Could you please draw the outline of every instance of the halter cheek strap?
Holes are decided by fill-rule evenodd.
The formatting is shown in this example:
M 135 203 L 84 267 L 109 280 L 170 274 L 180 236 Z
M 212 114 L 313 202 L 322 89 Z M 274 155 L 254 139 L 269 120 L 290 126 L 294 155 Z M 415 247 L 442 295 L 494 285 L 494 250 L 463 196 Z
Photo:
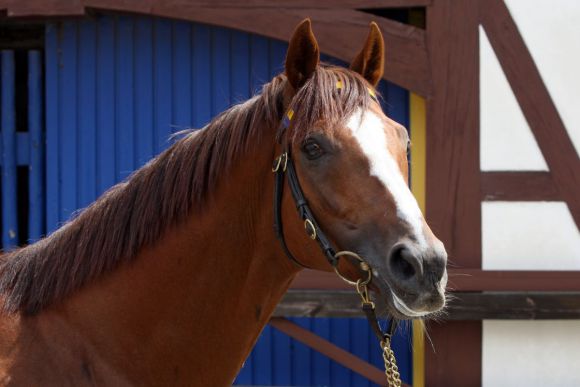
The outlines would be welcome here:
M 285 253 L 290 260 L 300 267 L 304 268 L 308 268 L 308 267 L 295 258 L 288 247 L 285 240 L 282 219 L 282 202 L 284 186 L 284 172 L 286 171 L 288 163 L 288 154 L 283 152 L 274 162 L 272 170 L 275 174 L 274 197 L 274 228 L 277 238 L 278 238 Z
M 305 231 L 311 240 L 315 240 L 318 244 L 327 260 L 333 267 L 337 266 L 338 259 L 335 257 L 336 253 L 327 237 L 320 228 L 301 189 L 289 148 L 274 161 L 273 171 L 275 175 L 274 200 L 274 227 L 276 235 L 280 242 L 287 256 L 300 267 L 309 268 L 296 259 L 289 249 L 285 240 L 282 219 L 282 201 L 284 186 L 284 174 L 286 173 L 289 187 L 299 215 L 304 224 Z

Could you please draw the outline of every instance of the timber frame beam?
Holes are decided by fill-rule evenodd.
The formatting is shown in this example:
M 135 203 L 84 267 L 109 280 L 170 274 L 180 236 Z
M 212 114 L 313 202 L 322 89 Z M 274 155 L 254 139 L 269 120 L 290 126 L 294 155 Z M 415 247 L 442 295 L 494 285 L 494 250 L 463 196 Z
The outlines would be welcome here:
M 554 184 L 552 176 L 549 172 L 482 172 L 481 177 L 481 185 L 482 201 L 561 201 L 562 197 Z
M 296 340 L 310 347 L 347 368 L 365 377 L 371 381 L 379 385 L 387 385 L 387 379 L 384 371 L 379 369 L 356 356 L 346 351 L 329 341 L 292 322 L 284 317 L 273 317 L 270 321 L 270 325 Z M 404 383 L 403 383 L 403 387 L 411 387 Z
M 487 319 L 530 320 L 549 319 L 580 319 L 580 291 L 562 292 L 537 292 L 503 291 L 501 292 L 452 292 L 446 310 L 436 318 L 441 321 L 477 321 Z M 317 290 L 290 290 L 275 310 L 274 316 L 283 317 L 364 317 L 360 304 L 360 299 L 355 292 L 343 290 L 339 291 Z
M 449 277 L 449 288 L 453 291 L 533 291 L 557 292 L 576 291 L 580 292 L 580 271 L 498 271 L 462 268 L 463 269 L 448 269 Z M 343 282 L 332 272 L 317 272 L 309 270 L 305 270 L 299 274 L 291 285 L 292 289 L 304 290 L 308 289 L 317 290 L 354 290 L 351 286 Z

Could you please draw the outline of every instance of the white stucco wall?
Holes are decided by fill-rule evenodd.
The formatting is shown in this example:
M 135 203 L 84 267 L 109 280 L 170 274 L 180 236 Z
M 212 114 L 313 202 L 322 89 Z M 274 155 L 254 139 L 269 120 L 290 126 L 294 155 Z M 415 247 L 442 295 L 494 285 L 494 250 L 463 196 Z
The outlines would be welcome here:
M 506 4 L 536 64 L 550 94 L 575 146 L 577 153 L 580 153 L 580 70 L 580 18 L 580 1 L 574 0 L 506 0 Z
M 526 170 L 548 170 L 546 163 L 514 95 L 503 71 L 486 35 L 484 30 L 480 25 L 480 157 L 481 169 L 485 171 Z
M 490 270 L 580 270 L 580 233 L 565 203 L 561 202 L 483 202 L 482 207 L 482 263 L 483 269 Z
M 556 321 L 545 320 L 541 321 L 516 321 L 488 320 L 483 322 L 482 355 L 482 387 L 517 387 L 521 386 L 532 387 L 571 387 L 580 386 L 580 320 Z

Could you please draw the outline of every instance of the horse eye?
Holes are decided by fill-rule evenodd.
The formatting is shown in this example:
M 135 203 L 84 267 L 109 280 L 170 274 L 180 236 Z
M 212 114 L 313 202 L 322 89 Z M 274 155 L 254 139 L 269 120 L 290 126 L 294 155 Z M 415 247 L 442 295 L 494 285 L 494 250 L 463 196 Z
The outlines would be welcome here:
M 314 140 L 313 139 L 310 139 L 306 140 L 302 147 L 302 151 L 306 154 L 307 158 L 311 159 L 315 159 L 318 158 L 324 154 L 324 152 L 320 145 Z

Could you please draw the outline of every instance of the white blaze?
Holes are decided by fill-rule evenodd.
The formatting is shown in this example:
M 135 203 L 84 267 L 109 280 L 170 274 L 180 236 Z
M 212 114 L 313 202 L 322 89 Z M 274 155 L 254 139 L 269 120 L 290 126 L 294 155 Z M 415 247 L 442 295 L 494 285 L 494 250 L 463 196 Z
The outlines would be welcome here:
M 347 125 L 368 159 L 370 166 L 370 174 L 378 178 L 394 198 L 398 217 L 410 226 L 418 243 L 426 249 L 427 243 L 423 231 L 423 217 L 416 200 L 409 189 L 403 177 L 401 169 L 390 153 L 387 147 L 387 139 L 384 130 L 383 120 L 373 112 L 368 110 L 361 115 L 360 109 L 349 118 Z

